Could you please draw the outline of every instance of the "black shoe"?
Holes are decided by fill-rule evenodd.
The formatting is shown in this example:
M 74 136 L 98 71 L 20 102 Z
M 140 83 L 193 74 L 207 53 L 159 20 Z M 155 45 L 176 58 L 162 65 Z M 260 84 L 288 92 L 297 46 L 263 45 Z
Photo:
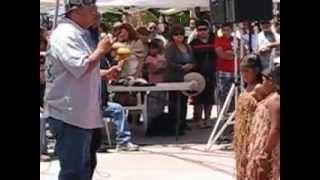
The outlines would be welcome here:
M 183 129 L 180 129 L 178 135 L 181 136 L 185 135 L 185 133 Z
M 108 153 L 108 149 L 107 146 L 102 144 L 97 150 L 97 152 L 102 153 Z
M 192 131 L 192 129 L 189 125 L 185 124 L 184 127 L 185 130 Z
M 184 124 L 180 126 L 180 129 L 183 130 L 192 131 L 192 129 L 188 124 Z

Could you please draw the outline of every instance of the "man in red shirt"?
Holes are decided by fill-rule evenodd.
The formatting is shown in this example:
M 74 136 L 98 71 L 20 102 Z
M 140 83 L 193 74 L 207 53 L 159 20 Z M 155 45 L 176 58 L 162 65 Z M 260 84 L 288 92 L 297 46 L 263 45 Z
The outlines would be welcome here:
M 232 29 L 232 24 L 228 23 L 225 23 L 222 28 L 222 30 L 223 36 L 217 38 L 214 45 L 217 56 L 218 57 L 217 62 L 217 75 L 216 73 L 217 81 L 217 89 L 216 87 L 217 93 L 217 102 L 218 106 L 222 106 L 234 81 L 234 53 L 232 45 L 233 41 L 232 33 L 233 27 Z M 232 107 L 233 106 L 233 102 L 232 101 L 231 106 Z

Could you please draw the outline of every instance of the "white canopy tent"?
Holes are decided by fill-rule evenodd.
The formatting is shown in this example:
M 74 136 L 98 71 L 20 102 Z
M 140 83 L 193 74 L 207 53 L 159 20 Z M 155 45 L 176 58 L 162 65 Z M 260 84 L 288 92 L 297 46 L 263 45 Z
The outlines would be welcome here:
M 116 7 L 123 6 L 133 6 L 140 7 L 159 8 L 185 8 L 204 7 L 209 7 L 209 0 L 98 0 L 97 3 L 98 6 L 107 6 L 111 7 L 118 6 Z
M 100 7 L 117 7 L 134 6 L 139 7 L 158 8 L 183 8 L 204 7 L 209 7 L 209 0 L 97 0 L 97 6 Z M 47 7 L 55 7 L 57 2 L 57 0 L 40 0 L 40 6 Z M 64 0 L 59 0 L 59 4 L 62 5 L 64 4 Z
M 55 10 L 56 6 L 57 0 L 40 0 L 40 12 L 46 12 Z M 110 7 L 101 5 L 98 5 L 98 11 L 102 13 L 107 12 L 117 13 L 117 12 L 114 7 Z M 64 0 L 59 0 L 59 15 L 61 11 L 64 11 Z
M 148 8 L 176 8 L 176 10 L 170 10 L 168 11 L 176 11 L 179 9 L 184 9 L 198 7 L 205 7 L 205 8 L 209 7 L 209 0 L 97 0 L 97 4 L 99 12 L 104 12 L 108 11 L 108 8 L 117 7 L 125 7 L 130 6 L 143 8 L 147 7 Z M 63 7 L 64 1 L 65 0 L 40 0 L 40 9 L 56 9 L 55 13 L 57 17 L 59 13 L 59 8 Z M 53 24 L 56 24 L 56 19 L 55 17 L 55 23 Z M 59 1 L 59 5 L 57 4 Z

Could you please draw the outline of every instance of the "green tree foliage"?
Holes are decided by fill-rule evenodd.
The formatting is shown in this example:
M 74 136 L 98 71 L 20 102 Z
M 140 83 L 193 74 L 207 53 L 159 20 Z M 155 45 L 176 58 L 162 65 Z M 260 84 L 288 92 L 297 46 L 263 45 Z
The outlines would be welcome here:
M 121 17 L 122 19 L 121 15 L 107 12 L 102 14 L 102 19 L 103 23 L 107 25 L 109 31 L 111 30 L 114 23 L 118 21 L 121 21 Z

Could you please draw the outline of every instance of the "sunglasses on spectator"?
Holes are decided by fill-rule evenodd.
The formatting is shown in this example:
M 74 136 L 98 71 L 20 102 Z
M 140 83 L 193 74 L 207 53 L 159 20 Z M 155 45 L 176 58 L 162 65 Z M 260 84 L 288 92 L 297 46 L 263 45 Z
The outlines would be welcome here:
M 177 33 L 173 33 L 173 36 L 180 36 L 178 35 L 184 36 L 184 33 L 180 32 L 175 32 Z
M 207 31 L 209 29 L 207 28 L 199 28 L 196 30 L 201 31 Z

